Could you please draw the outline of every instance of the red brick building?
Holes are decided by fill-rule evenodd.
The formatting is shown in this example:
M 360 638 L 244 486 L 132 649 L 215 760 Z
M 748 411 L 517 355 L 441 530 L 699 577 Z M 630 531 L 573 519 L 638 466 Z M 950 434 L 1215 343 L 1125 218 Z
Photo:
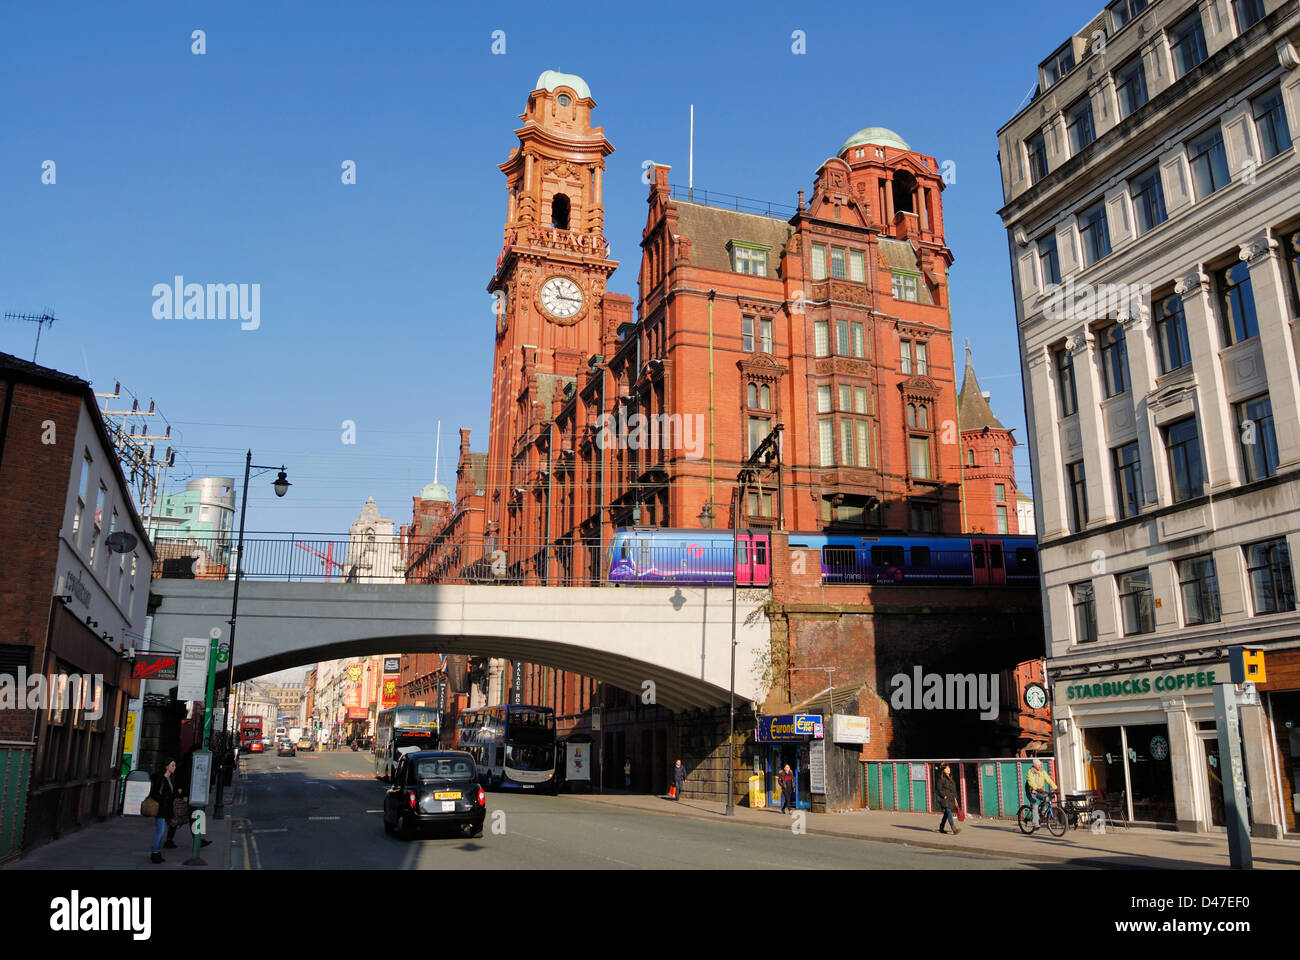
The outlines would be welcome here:
M 1020 534 L 1017 513 L 1019 490 L 1015 480 L 1014 455 L 1015 442 L 1012 431 L 1003 426 L 993 413 L 977 381 L 968 344 L 966 348 L 966 366 L 958 402 L 958 418 L 960 427 L 964 494 L 964 532 L 1015 535 Z

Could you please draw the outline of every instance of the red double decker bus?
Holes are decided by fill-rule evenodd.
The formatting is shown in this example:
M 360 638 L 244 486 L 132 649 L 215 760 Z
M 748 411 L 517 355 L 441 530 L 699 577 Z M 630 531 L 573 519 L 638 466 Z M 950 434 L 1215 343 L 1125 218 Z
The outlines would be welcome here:
M 250 742 L 262 739 L 263 733 L 262 717 L 255 715 L 246 715 L 241 718 L 239 728 L 239 741 L 241 748 L 246 748 Z

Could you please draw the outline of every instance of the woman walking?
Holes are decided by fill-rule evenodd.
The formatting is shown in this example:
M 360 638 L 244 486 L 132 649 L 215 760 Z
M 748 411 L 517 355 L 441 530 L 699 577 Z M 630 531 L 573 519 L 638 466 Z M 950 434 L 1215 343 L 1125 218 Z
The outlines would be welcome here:
M 949 764 L 944 764 L 937 785 L 937 795 L 943 814 L 939 827 L 939 833 L 946 833 L 944 826 L 945 822 L 951 826 L 954 836 L 961 831 L 952 815 L 957 805 L 957 791 L 955 783 L 951 775 L 951 770 Z
M 169 759 L 152 781 L 149 797 L 157 803 L 157 813 L 155 823 L 155 830 L 151 848 L 151 862 L 156 864 L 164 862 L 161 851 L 169 820 L 174 816 L 174 802 L 178 795 L 173 778 L 177 767 L 176 761 Z

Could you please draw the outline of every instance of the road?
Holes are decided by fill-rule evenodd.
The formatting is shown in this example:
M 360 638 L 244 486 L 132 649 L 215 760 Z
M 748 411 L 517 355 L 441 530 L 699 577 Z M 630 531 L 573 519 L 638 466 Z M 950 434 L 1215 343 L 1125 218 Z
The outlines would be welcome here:
M 405 842 L 382 831 L 381 811 L 385 785 L 373 777 L 369 754 L 348 752 L 305 753 L 283 758 L 270 754 L 243 758 L 231 813 L 234 845 L 232 868 L 241 869 L 802 869 L 1028 869 L 1042 865 L 916 849 L 902 845 L 825 837 L 601 806 L 570 797 L 488 793 L 488 821 L 481 839 L 444 835 Z

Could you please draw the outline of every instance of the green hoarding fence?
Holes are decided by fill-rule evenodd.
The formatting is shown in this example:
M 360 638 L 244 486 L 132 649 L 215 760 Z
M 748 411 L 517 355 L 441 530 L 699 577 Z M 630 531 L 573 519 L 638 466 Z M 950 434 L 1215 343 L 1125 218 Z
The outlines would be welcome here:
M 918 812 L 937 812 L 934 784 L 938 768 L 946 763 L 951 766 L 963 808 L 987 818 L 1014 818 L 1025 800 L 1024 783 L 1032 764 L 1032 758 L 979 758 L 962 760 L 944 759 L 876 760 L 863 761 L 862 792 L 865 808 L 875 810 Z M 1046 756 L 1044 763 L 1054 782 L 1060 783 L 1054 759 Z
M 32 757 L 32 744 L 0 744 L 0 863 L 17 856 L 21 852 Z

